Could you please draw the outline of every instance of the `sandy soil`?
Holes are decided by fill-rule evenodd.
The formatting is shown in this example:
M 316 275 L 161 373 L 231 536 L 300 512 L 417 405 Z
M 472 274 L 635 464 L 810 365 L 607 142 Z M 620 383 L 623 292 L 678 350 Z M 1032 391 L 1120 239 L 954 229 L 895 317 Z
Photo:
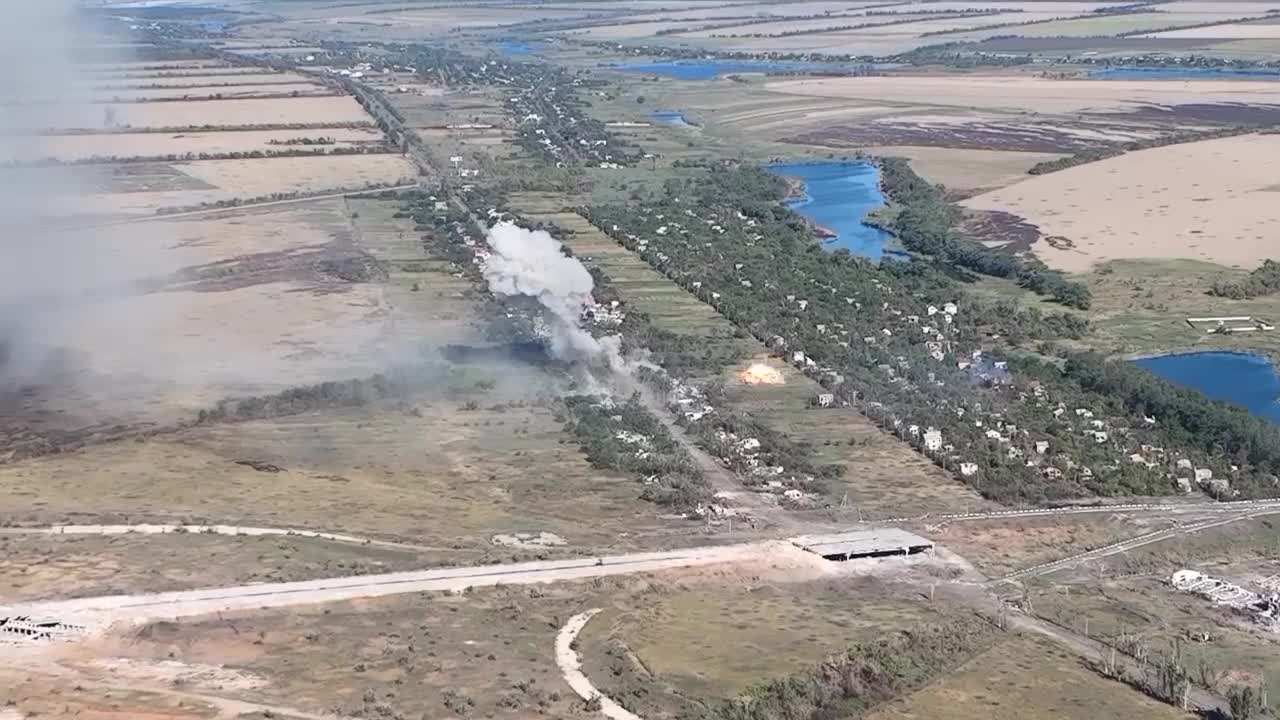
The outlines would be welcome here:
M 103 128 L 105 108 L 111 107 L 117 127 L 188 127 L 332 123 L 371 122 L 370 118 L 353 98 L 345 96 L 271 99 L 235 99 L 227 100 L 104 105 L 74 108 L 75 115 L 64 113 L 52 126 L 70 129 L 99 129 Z M 28 128 L 43 129 L 51 124 L 37 117 Z
M 81 213 L 93 215 L 117 213 L 151 215 L 159 208 L 192 206 L 237 198 L 253 198 L 280 192 L 313 192 L 341 188 L 356 188 L 371 184 L 394 184 L 401 180 L 416 178 L 416 169 L 406 158 L 393 154 L 372 155 L 308 156 L 236 160 L 210 160 L 176 163 L 171 165 L 180 175 L 196 183 L 170 189 L 162 186 L 154 189 L 138 188 L 125 192 L 115 191 L 88 193 L 76 198 L 74 207 Z
M 230 99 L 269 97 L 295 94 L 299 96 L 334 96 L 334 90 L 318 84 L 301 81 L 263 84 L 220 85 L 216 84 L 196 84 L 159 88 L 117 88 L 88 90 L 81 94 L 90 102 L 101 103 L 115 101 L 125 102 L 136 99 L 147 100 L 170 100 L 184 98 L 205 98 L 215 96 Z
M 372 128 L 323 128 L 304 130 L 291 130 L 161 133 L 116 133 L 96 135 L 33 136 L 23 143 L 4 144 L 0 161 L 30 161 L 54 158 L 65 161 L 93 157 L 158 157 L 171 155 L 262 151 L 307 150 L 326 151 L 330 149 L 380 143 L 385 139 L 382 133 Z M 330 137 L 335 144 L 310 146 L 272 144 L 296 139 Z
M 882 146 L 866 148 L 868 153 L 879 156 L 908 157 L 914 170 L 932 182 L 944 185 L 951 190 L 969 191 L 981 188 L 999 188 L 1027 179 L 1026 170 L 1037 163 L 1064 157 L 1060 154 L 993 150 L 978 150 L 909 146 Z
M 1162 105 L 1231 103 L 1280 104 L 1280 84 L 1268 81 L 1200 80 L 1169 82 L 1158 80 L 1121 80 L 1102 82 L 1083 80 L 1057 80 L 1019 75 L 969 75 L 961 77 L 926 76 L 904 77 L 869 77 L 793 80 L 768 83 L 768 89 L 781 93 L 836 98 L 860 98 L 875 102 L 891 101 L 995 110 L 1020 111 L 1036 113 L 1090 113 L 1134 111 L 1145 105 Z
M 1226 24 L 1173 30 L 1140 36 L 1146 38 L 1201 39 L 1280 39 L 1280 25 L 1259 23 L 1230 23 Z
M 1280 135 L 1250 135 L 1146 150 L 1030 179 L 1009 188 L 981 195 L 963 202 L 970 209 L 1008 211 L 1038 225 L 1043 236 L 1062 236 L 1067 242 L 1036 244 L 1035 252 L 1052 266 L 1069 271 L 1084 271 L 1096 263 L 1115 258 L 1196 258 L 1226 265 L 1254 266 L 1274 254 L 1274 239 L 1280 223 L 1274 212 L 1277 203 L 1276 180 L 1280 165 Z

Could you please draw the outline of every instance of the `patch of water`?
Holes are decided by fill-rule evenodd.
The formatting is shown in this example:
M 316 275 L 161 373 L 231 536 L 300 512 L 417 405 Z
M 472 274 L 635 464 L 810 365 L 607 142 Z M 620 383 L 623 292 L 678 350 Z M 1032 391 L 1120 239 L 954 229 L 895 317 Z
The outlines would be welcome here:
M 788 206 L 834 235 L 825 246 L 830 250 L 845 248 L 854 254 L 877 260 L 888 254 L 897 254 L 885 249 L 885 244 L 893 239 L 892 233 L 864 223 L 866 215 L 871 211 L 884 206 L 885 202 L 879 187 L 879 170 L 874 164 L 861 161 L 825 161 L 802 163 L 775 163 L 768 168 L 778 174 L 799 179 L 804 183 L 804 196 L 787 201 Z
M 650 117 L 656 121 L 683 127 L 697 127 L 699 124 L 691 120 L 683 111 L 675 110 L 660 110 L 652 112 Z
M 538 54 L 541 50 L 546 41 L 536 40 L 519 40 L 507 39 L 498 41 L 495 46 L 499 53 L 505 56 L 514 58 L 525 57 Z
M 1249 68 L 1147 67 L 1115 66 L 1089 71 L 1089 77 L 1096 78 L 1125 79 L 1164 79 L 1231 78 L 1280 79 L 1280 69 L 1268 68 Z
M 683 80 L 708 80 L 727 74 L 744 73 L 791 72 L 845 72 L 857 69 L 859 65 L 823 62 L 706 59 L 702 60 L 673 60 L 623 63 L 609 66 L 613 69 L 629 72 L 653 74 Z
M 1241 352 L 1212 351 L 1168 355 L 1139 359 L 1134 362 L 1173 383 L 1198 390 L 1212 399 L 1225 400 L 1244 407 L 1254 414 L 1280 424 L 1280 376 L 1268 358 L 1258 354 Z

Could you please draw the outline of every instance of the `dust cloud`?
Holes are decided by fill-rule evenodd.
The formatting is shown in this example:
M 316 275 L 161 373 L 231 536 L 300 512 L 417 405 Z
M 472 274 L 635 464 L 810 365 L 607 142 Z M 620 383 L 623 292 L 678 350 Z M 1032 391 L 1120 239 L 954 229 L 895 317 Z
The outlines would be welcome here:
M 527 229 L 510 222 L 501 222 L 488 229 L 487 240 L 493 252 L 484 262 L 483 274 L 492 292 L 498 295 L 533 297 L 547 312 L 546 338 L 551 354 L 561 361 L 626 374 L 630 369 L 622 356 L 620 336 L 594 337 L 583 325 L 583 311 L 592 304 L 593 278 L 581 262 L 564 254 L 561 243 L 545 231 Z

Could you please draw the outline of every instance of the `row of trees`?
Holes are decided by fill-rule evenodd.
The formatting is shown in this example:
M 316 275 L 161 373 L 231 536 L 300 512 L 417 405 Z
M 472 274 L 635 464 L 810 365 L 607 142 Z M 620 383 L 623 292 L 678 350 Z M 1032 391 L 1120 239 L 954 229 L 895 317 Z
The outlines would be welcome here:
M 1280 291 L 1280 263 L 1267 258 L 1261 266 L 1250 273 L 1247 277 L 1238 280 L 1222 279 L 1215 282 L 1209 291 L 1211 295 L 1238 300 L 1254 298 L 1273 294 Z
M 920 178 L 903 158 L 887 158 L 881 162 L 882 180 L 885 192 L 900 208 L 892 223 L 892 228 L 906 249 L 935 257 L 948 264 L 986 275 L 1015 279 L 1023 287 L 1071 307 L 1087 309 L 1091 302 L 1091 293 L 1082 283 L 1068 281 L 1060 272 L 1052 270 L 1036 259 L 1019 257 L 1010 253 L 992 249 L 958 232 L 956 226 L 960 219 L 960 211 L 946 199 L 942 189 Z
M 924 262 L 874 264 L 842 252 L 828 253 L 814 240 L 805 221 L 782 205 L 785 181 L 760 168 L 725 164 L 695 178 L 669 181 L 661 193 L 624 205 L 594 206 L 584 211 L 595 224 L 693 294 L 711 304 L 743 330 L 785 352 L 800 351 L 815 364 L 810 373 L 886 429 L 920 445 L 923 428 L 938 428 L 947 447 L 928 455 L 987 496 L 1000 501 L 1036 503 L 1086 495 L 1158 495 L 1176 491 L 1174 460 L 1185 459 L 1230 480 L 1246 495 L 1275 495 L 1270 470 L 1255 453 L 1222 454 L 1223 441 L 1197 438 L 1209 425 L 1192 422 L 1196 414 L 1219 419 L 1218 438 L 1248 430 L 1247 448 L 1280 447 L 1280 432 L 1237 411 L 1115 361 L 1101 361 L 1109 371 L 1135 373 L 1155 396 L 1178 397 L 1177 404 L 1136 403 L 1127 391 L 1090 380 L 1074 365 L 1056 357 L 1056 341 L 1066 333 L 1079 336 L 1088 329 L 1078 318 L 1033 310 L 1010 301 L 995 301 L 968 293 L 943 264 Z M 961 308 L 948 324 L 935 312 L 948 300 Z M 704 220 L 714 216 L 725 232 L 713 231 Z M 978 472 L 960 473 L 961 462 L 977 465 Z M 1047 453 L 1035 448 L 1048 441 Z
M 642 405 L 638 397 L 634 395 L 623 404 L 614 404 L 593 396 L 575 395 L 565 398 L 565 427 L 575 437 L 592 467 L 620 471 L 645 480 L 643 498 L 682 511 L 687 511 L 710 502 L 712 493 L 698 466 L 689 454 L 671 435 L 665 426 Z M 643 438 L 643 442 L 635 442 L 635 438 Z

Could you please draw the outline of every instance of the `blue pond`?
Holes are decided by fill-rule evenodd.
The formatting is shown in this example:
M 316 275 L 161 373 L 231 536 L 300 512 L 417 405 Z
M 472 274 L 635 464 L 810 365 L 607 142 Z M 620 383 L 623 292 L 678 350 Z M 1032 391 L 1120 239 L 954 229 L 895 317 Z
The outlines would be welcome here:
M 507 39 L 496 42 L 496 48 L 502 55 L 510 57 L 523 57 L 537 54 L 540 50 L 545 41 L 537 40 L 524 41 Z
M 1134 362 L 1173 383 L 1199 390 L 1210 398 L 1229 401 L 1245 407 L 1254 414 L 1280 424 L 1280 377 L 1268 359 L 1258 354 L 1235 352 L 1199 352 L 1140 359 Z
M 697 126 L 697 123 L 692 121 L 685 115 L 683 111 L 673 110 L 661 110 L 651 113 L 651 118 L 659 122 L 680 126 Z
M 822 227 L 835 233 L 835 237 L 827 244 L 829 249 L 847 248 L 851 253 L 877 260 L 886 254 L 884 244 L 893 238 L 891 233 L 862 223 L 867 213 L 884 205 L 884 199 L 879 188 L 879 170 L 874 164 L 858 161 L 831 161 L 808 163 L 777 163 L 769 166 L 770 170 L 781 175 L 797 178 L 804 182 L 805 196 L 788 201 L 788 206 Z
M 1116 66 L 1091 71 L 1088 76 L 1098 78 L 1132 79 L 1152 78 L 1156 79 L 1177 78 L 1213 78 L 1217 77 L 1262 78 L 1273 78 L 1280 79 L 1280 69 L 1266 68 L 1205 68 L 1189 67 L 1185 68 L 1171 67 L 1136 67 Z
M 759 72 L 813 72 L 850 70 L 853 66 L 846 64 L 832 63 L 790 61 L 723 60 L 710 59 L 706 60 L 676 60 L 624 63 L 610 66 L 614 69 L 630 72 L 654 74 L 684 80 L 709 80 L 725 74 Z

